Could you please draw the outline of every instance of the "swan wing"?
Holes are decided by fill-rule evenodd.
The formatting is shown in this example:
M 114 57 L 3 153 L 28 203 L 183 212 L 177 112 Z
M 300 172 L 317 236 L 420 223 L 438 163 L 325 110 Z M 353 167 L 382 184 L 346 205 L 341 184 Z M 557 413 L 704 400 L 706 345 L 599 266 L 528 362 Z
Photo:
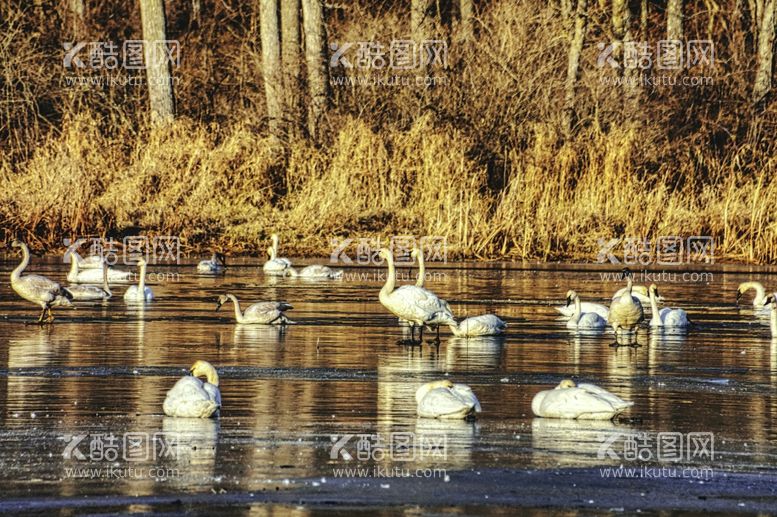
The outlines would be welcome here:
M 613 302 L 610 308 L 608 321 L 625 326 L 635 326 L 644 319 L 644 315 L 641 303 L 633 297 L 630 298 L 626 295 Z
M 418 402 L 417 411 L 419 416 L 429 418 L 463 418 L 475 410 L 475 406 L 464 400 L 450 389 L 446 388 L 437 388 L 430 391 Z
M 540 416 L 560 418 L 610 418 L 619 411 L 610 402 L 599 395 L 578 387 L 576 388 L 556 389 L 546 392 L 539 406 Z
M 18 281 L 13 283 L 12 288 L 22 297 L 34 303 L 45 302 L 47 303 L 52 301 L 63 292 L 59 283 L 40 275 L 23 275 Z
M 192 376 L 185 376 L 178 381 L 167 393 L 163 406 L 163 411 L 169 416 L 205 418 L 210 417 L 218 408 L 218 406 L 206 389 L 203 386 L 204 382 Z
M 454 384 L 451 390 L 455 396 L 457 396 L 461 401 L 470 406 L 475 410 L 473 411 L 480 413 L 481 411 L 481 407 L 478 399 L 472 390 L 468 385 L 462 384 Z
M 615 409 L 625 409 L 635 404 L 631 401 L 627 401 L 608 391 L 596 385 L 585 383 L 583 383 L 576 386 L 587 393 L 595 396 L 600 400 L 605 401 Z
M 459 335 L 472 337 L 479 336 L 497 335 L 504 333 L 507 326 L 505 322 L 496 316 L 488 314 L 465 319 L 458 324 Z
M 419 324 L 432 321 L 448 323 L 449 319 L 454 325 L 453 316 L 447 303 L 441 300 L 431 291 L 412 285 L 404 285 L 393 291 L 389 296 L 390 310 L 403 319 Z
M 578 323 L 578 328 L 604 328 L 606 325 L 606 320 L 596 313 L 592 312 L 582 314 Z

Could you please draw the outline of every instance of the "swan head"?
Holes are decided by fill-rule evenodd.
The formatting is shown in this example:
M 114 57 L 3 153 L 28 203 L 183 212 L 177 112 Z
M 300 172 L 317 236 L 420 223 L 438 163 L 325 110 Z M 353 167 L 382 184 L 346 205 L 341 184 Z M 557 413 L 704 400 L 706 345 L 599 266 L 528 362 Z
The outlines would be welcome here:
M 650 285 L 648 289 L 649 294 L 651 294 L 655 296 L 657 298 L 660 296 L 658 290 L 657 285 L 654 283 Z
M 207 382 L 215 386 L 219 386 L 219 378 L 216 370 L 209 362 L 202 360 L 197 360 L 190 369 L 191 375 L 195 377 L 206 377 Z
M 571 379 L 563 379 L 556 388 L 557 389 L 565 389 L 572 388 L 576 387 L 576 383 Z
M 627 267 L 624 267 L 621 273 L 621 280 L 625 280 L 628 279 L 633 278 L 633 274 L 631 270 Z
M 219 252 L 214 252 L 212 256 L 212 261 L 215 262 L 219 262 L 224 266 L 226 267 L 226 259 L 225 255 Z
M 418 388 L 415 395 L 417 403 L 421 401 L 426 395 L 426 394 L 435 389 L 440 388 L 447 388 L 449 389 L 453 387 L 453 382 L 449 380 L 442 380 L 438 381 L 433 381 L 425 384 Z
M 220 295 L 218 299 L 216 309 L 214 310 L 218 311 L 221 307 L 222 305 L 226 303 L 229 299 L 227 295 Z
M 23 242 L 18 239 L 14 239 L 10 246 L 13 248 L 20 248 L 24 245 Z
M 144 257 L 140 257 L 140 258 L 137 263 L 137 264 L 139 267 L 143 267 L 147 265 L 148 264 Z
M 566 294 L 566 305 L 568 306 L 578 297 L 577 293 L 573 290 L 569 290 Z
M 392 260 L 393 258 L 392 254 L 390 250 L 386 248 L 381 248 L 378 253 L 378 257 L 384 260 Z
M 777 293 L 771 293 L 765 298 L 764 303 L 766 305 L 772 304 L 771 305 L 772 312 L 777 312 Z

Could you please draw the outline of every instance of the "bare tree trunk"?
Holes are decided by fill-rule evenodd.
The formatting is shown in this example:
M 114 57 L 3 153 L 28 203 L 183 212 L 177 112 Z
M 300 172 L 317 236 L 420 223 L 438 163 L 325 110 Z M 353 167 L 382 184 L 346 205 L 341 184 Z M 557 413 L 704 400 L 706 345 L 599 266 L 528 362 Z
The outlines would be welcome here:
M 621 66 L 623 81 L 622 83 L 625 102 L 624 106 L 630 109 L 634 107 L 633 103 L 638 96 L 639 90 L 638 80 L 640 71 L 632 55 L 627 61 L 626 50 L 633 41 L 631 29 L 631 12 L 628 0 L 613 0 L 612 4 L 613 8 L 612 16 L 614 40 L 613 57 Z
M 190 21 L 190 25 L 199 25 L 200 21 L 202 3 L 201 0 L 192 0 L 191 3 L 192 9 Z
M 644 42 L 648 41 L 647 37 L 648 13 L 648 4 L 647 0 L 641 0 L 640 7 L 640 41 Z
M 667 40 L 682 40 L 683 36 L 683 0 L 668 0 L 667 7 Z
M 568 65 L 565 86 L 565 99 L 562 124 L 564 132 L 567 137 L 571 134 L 571 130 L 574 116 L 575 108 L 574 98 L 575 96 L 575 87 L 578 77 L 581 54 L 584 42 L 588 19 L 587 4 L 588 0 L 578 0 L 576 11 L 574 32 L 570 46 L 568 56 Z
M 85 30 L 84 22 L 85 10 L 84 0 L 69 0 L 68 7 L 73 20 L 73 25 L 72 27 L 74 38 L 79 38 L 84 34 Z
M 761 22 L 758 37 L 758 41 L 757 58 L 758 64 L 754 82 L 753 93 L 753 102 L 757 103 L 764 98 L 771 88 L 772 70 L 772 65 L 774 54 L 775 20 L 775 0 L 765 0 L 762 10 Z
M 283 114 L 283 89 L 281 72 L 280 39 L 278 21 L 278 7 L 277 0 L 260 0 L 260 29 L 262 52 L 262 66 L 269 130 L 270 134 L 275 137 L 280 137 Z
M 170 62 L 166 50 L 166 32 L 165 23 L 164 0 L 140 0 L 140 4 L 144 53 L 152 123 L 159 124 L 172 120 L 175 114 L 174 99 L 170 68 Z
M 290 135 L 299 136 L 299 130 L 302 125 L 300 103 L 300 76 L 301 72 L 300 55 L 301 48 L 300 43 L 300 5 L 299 0 L 281 0 L 281 58 L 283 65 L 283 83 L 285 91 L 286 109 L 285 117 L 287 121 Z
M 474 34 L 474 15 L 473 0 L 459 0 L 460 15 L 461 21 L 461 30 L 462 34 L 465 39 L 471 39 Z M 563 0 L 566 1 L 571 2 L 571 0 Z
M 308 114 L 308 130 L 311 137 L 318 142 L 320 137 L 321 122 L 329 104 L 330 91 L 329 84 L 329 74 L 327 52 L 327 38 L 324 14 L 323 0 L 302 0 L 303 24 L 305 35 L 305 50 L 310 96 L 310 104 Z

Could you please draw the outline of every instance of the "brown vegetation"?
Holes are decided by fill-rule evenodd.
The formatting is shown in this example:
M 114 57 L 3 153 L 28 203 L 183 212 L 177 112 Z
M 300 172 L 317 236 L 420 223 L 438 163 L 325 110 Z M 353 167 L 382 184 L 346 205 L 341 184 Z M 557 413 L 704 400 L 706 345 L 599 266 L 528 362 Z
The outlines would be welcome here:
M 758 42 L 747 12 L 734 13 L 739 2 L 718 0 L 685 7 L 683 38 L 715 41 L 716 60 L 712 67 L 666 72 L 673 77 L 712 77 L 701 85 L 643 86 L 637 103 L 624 103 L 617 70 L 597 66 L 598 43 L 612 41 L 611 17 L 606 2 L 588 2 L 589 19 L 573 100 L 565 97 L 571 24 L 561 14 L 564 2 L 477 1 L 474 22 L 442 29 L 448 42 L 449 68 L 423 71 L 444 81 L 434 87 L 332 84 L 332 106 L 324 116 L 318 145 L 303 135 L 279 141 L 269 136 L 262 68 L 259 2 L 202 2 L 198 19 L 192 15 L 192 2 L 168 1 L 168 38 L 180 40 L 182 61 L 174 70 L 177 120 L 164 127 L 149 127 L 145 85 L 72 85 L 67 76 L 128 76 L 131 72 L 63 68 L 63 42 L 75 39 L 63 5 L 47 1 L 48 16 L 3 3 L 0 19 L 0 146 L 0 239 L 19 236 L 40 247 L 58 246 L 62 238 L 90 234 L 119 235 L 129 231 L 181 236 L 192 249 L 218 246 L 237 252 L 263 250 L 272 231 L 295 237 L 284 242 L 285 253 L 329 253 L 333 236 L 446 235 L 453 254 L 486 258 L 595 258 L 598 238 L 713 235 L 718 256 L 765 263 L 777 259 L 776 104 L 770 92 L 757 105 L 752 104 Z M 330 42 L 389 41 L 410 35 L 410 2 L 340 3 L 327 13 Z M 84 16 L 85 40 L 119 42 L 142 38 L 135 2 L 90 2 Z M 652 45 L 666 36 L 666 2 L 649 3 L 647 34 Z M 334 77 L 388 74 L 384 71 L 333 68 Z M 572 105 L 575 113 L 567 136 L 564 106 Z M 639 25 L 639 12 L 629 20 Z

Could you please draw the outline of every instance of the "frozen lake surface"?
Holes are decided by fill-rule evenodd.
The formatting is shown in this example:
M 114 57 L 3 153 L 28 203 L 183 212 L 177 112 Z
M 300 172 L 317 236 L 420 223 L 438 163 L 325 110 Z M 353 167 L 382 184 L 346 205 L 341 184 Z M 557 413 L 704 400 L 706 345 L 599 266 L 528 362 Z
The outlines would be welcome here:
M 681 282 L 681 272 L 656 281 L 669 306 L 685 307 L 695 325 L 686 335 L 639 330 L 639 348 L 611 348 L 611 333 L 580 335 L 565 328 L 552 306 L 563 304 L 567 289 L 574 288 L 584 300 L 606 302 L 623 283 L 604 279 L 597 270 L 576 265 L 456 264 L 430 268 L 427 286 L 449 302 L 457 317 L 494 312 L 510 324 L 503 338 L 456 339 L 444 328 L 441 346 L 404 347 L 397 344 L 404 331 L 378 301 L 383 268 L 349 268 L 343 281 L 320 282 L 265 277 L 254 260 L 238 260 L 222 277 L 197 276 L 193 266 L 149 266 L 167 280 L 153 285 L 156 300 L 142 307 L 126 305 L 118 284 L 111 301 L 55 310 L 56 322 L 47 326 L 28 325 L 40 312 L 11 292 L 7 279 L 15 259 L 10 257 L 1 267 L 5 279 L 0 302 L 0 511 L 169 511 L 270 512 L 271 505 L 301 514 L 367 506 L 369 514 L 407 503 L 412 512 L 439 512 L 456 503 L 463 513 L 503 513 L 506 505 L 520 505 L 542 513 L 551 506 L 591 511 L 682 508 L 691 513 L 774 511 L 777 505 L 777 343 L 771 339 L 766 314 L 756 314 L 747 300 L 735 305 L 737 284 L 748 279 L 777 285 L 773 272 L 741 266 L 712 265 L 697 282 Z M 531 413 L 531 397 L 567 377 L 600 385 L 636 404 L 618 423 L 535 419 Z M 223 408 L 219 420 L 173 419 L 161 414 L 165 393 L 197 358 L 211 362 L 220 371 Z M 418 384 L 445 376 L 472 386 L 484 409 L 475 422 L 444 422 L 416 418 L 413 395 Z M 299 324 L 285 328 L 235 325 L 230 305 L 215 313 L 217 295 L 232 292 L 244 303 L 281 299 L 295 306 L 287 315 Z M 34 258 L 29 270 L 64 281 L 66 265 Z

